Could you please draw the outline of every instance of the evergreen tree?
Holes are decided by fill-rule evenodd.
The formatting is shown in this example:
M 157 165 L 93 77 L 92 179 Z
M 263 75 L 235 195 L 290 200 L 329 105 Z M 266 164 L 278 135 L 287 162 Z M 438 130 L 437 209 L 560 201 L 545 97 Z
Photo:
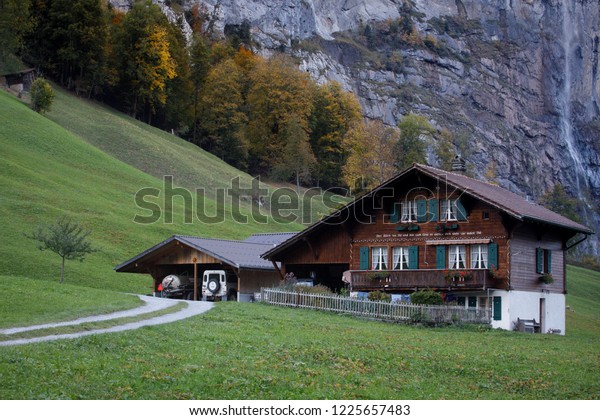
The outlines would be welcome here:
M 51 106 L 55 96 L 52 88 L 50 84 L 43 78 L 39 77 L 33 82 L 30 90 L 31 104 L 32 109 L 41 114 L 50 111 Z
M 29 13 L 31 2 L 30 0 L 4 0 L 0 2 L 0 71 L 7 72 L 15 72 L 19 70 L 21 65 L 18 56 L 23 48 L 24 36 L 30 31 L 33 26 Z
M 579 202 L 574 198 L 568 195 L 562 184 L 555 184 L 552 190 L 547 191 L 541 198 L 540 203 L 551 210 L 564 216 L 574 221 L 579 222 L 581 221 L 578 211 L 578 206 Z

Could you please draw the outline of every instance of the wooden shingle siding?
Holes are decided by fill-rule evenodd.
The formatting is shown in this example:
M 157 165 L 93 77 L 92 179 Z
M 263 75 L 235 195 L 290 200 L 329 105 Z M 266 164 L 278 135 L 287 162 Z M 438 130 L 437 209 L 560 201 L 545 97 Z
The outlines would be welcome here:
M 562 242 L 559 237 L 548 234 L 539 239 L 535 232 L 531 229 L 523 227 L 513 233 L 513 237 L 510 241 L 511 267 L 511 287 L 518 290 L 539 291 L 543 289 L 559 293 L 564 290 L 564 272 L 563 268 L 564 256 L 564 252 L 562 249 Z M 548 285 L 540 282 L 538 278 L 542 275 L 537 271 L 541 268 L 537 266 L 539 249 L 551 250 L 551 273 L 554 279 L 554 283 Z M 543 261 L 541 269 L 543 270 Z

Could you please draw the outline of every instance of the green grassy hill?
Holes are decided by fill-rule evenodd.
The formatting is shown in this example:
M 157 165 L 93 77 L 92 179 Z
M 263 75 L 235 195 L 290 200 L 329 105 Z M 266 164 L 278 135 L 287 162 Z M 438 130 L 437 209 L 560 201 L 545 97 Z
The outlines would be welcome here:
M 175 233 L 226 238 L 242 238 L 254 232 L 299 230 L 300 224 L 230 224 L 231 216 L 224 210 L 226 222 L 215 225 L 196 223 L 184 225 L 182 200 L 175 200 L 173 224 L 158 223 L 142 225 L 132 221 L 137 213 L 143 214 L 133 201 L 134 193 L 144 187 L 162 188 L 162 181 L 154 176 L 111 156 L 55 122 L 30 110 L 26 105 L 4 92 L 0 92 L 0 238 L 0 274 L 50 280 L 58 279 L 60 261 L 54 253 L 37 251 L 35 243 L 23 236 L 36 225 L 53 222 L 59 215 L 67 214 L 93 231 L 91 239 L 99 251 L 87 257 L 84 263 L 68 262 L 66 281 L 74 284 L 106 289 L 139 292 L 150 292 L 148 279 L 141 276 L 113 273 L 113 266 Z M 53 115 L 60 122 L 64 118 L 90 135 L 101 132 L 97 140 L 105 139 L 105 146 L 123 141 L 124 157 L 133 156 L 142 167 L 144 157 L 148 156 L 147 168 L 153 168 L 158 159 L 174 167 L 187 167 L 188 174 L 198 167 L 197 185 L 210 185 L 209 174 L 228 179 L 240 173 L 219 160 L 204 153 L 200 149 L 105 109 L 88 104 L 60 92 Z M 208 198 L 206 202 L 209 212 L 217 212 L 214 200 Z M 67 114 L 68 109 L 84 110 L 80 115 Z M 137 143 L 125 146 L 132 138 Z

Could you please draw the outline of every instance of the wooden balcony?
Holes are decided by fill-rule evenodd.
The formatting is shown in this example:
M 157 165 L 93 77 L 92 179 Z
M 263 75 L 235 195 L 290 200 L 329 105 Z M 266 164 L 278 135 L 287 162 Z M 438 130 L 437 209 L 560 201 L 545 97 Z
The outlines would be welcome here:
M 491 277 L 488 270 L 475 269 L 473 270 L 467 270 L 468 274 L 465 278 L 454 277 L 448 280 L 445 276 L 445 270 L 399 270 L 385 272 L 389 275 L 377 277 L 377 271 L 351 271 L 352 290 L 412 290 L 428 288 L 442 290 L 485 290 L 489 288 L 503 288 L 503 282 Z

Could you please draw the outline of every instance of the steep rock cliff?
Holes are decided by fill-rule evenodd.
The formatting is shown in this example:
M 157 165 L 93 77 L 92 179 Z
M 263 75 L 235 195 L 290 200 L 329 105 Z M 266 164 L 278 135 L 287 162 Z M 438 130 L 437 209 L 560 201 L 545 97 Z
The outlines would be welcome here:
M 556 183 L 562 183 L 570 193 L 584 202 L 582 216 L 585 223 L 600 232 L 600 103 L 600 75 L 598 69 L 600 54 L 600 3 L 596 0 L 285 0 L 201 0 L 215 31 L 222 34 L 227 26 L 250 22 L 254 44 L 264 55 L 279 49 L 299 57 L 301 67 L 318 80 L 335 79 L 358 95 L 365 115 L 394 124 L 409 111 L 426 115 L 435 126 L 452 130 L 476 176 L 482 177 L 494 162 L 497 183 L 536 200 Z M 396 22 L 411 22 L 415 30 L 411 38 L 400 42 L 391 29 Z M 588 242 L 598 254 L 598 238 Z M 184 1 L 184 7 L 191 7 L 194 1 Z

